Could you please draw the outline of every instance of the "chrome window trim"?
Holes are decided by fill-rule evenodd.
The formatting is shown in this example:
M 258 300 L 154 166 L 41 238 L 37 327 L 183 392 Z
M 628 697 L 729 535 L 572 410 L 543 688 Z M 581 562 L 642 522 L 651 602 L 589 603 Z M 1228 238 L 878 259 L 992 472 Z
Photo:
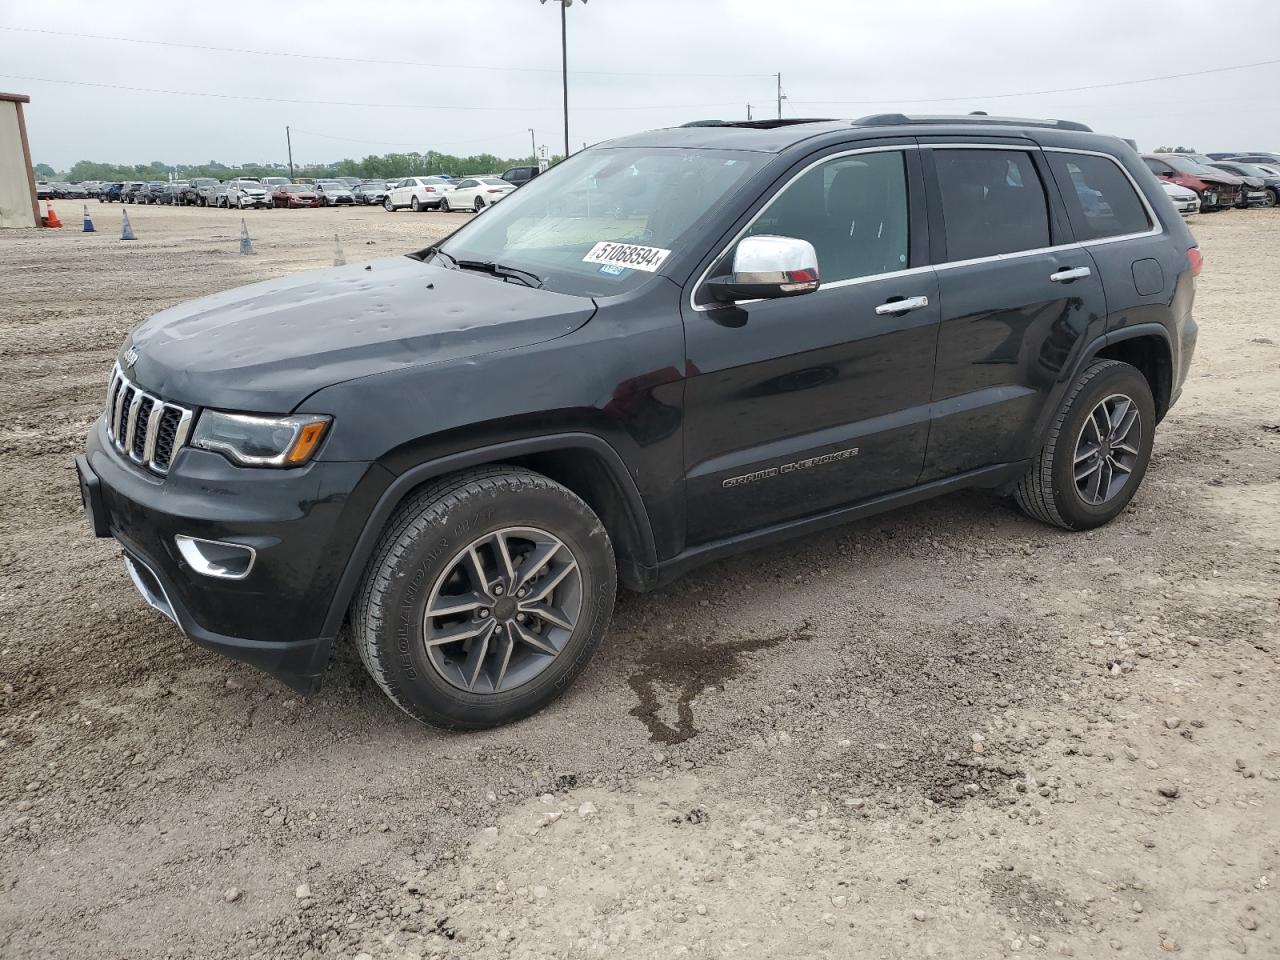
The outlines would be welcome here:
M 699 305 L 695 302 L 697 294 L 707 279 L 711 269 L 736 245 L 787 189 L 811 170 L 823 164 L 849 156 L 879 152 L 904 152 L 918 149 L 918 144 L 879 145 L 850 149 L 818 158 L 805 166 L 774 191 L 773 195 L 739 231 L 711 260 L 691 289 L 689 297 L 690 308 L 696 312 L 707 312 L 732 306 L 728 304 Z M 819 278 L 819 288 L 808 296 L 820 295 L 823 291 L 877 280 L 922 272 L 931 268 L 924 266 L 824 283 Z M 739 306 L 763 301 L 759 299 L 736 301 Z
M 1153 206 L 1129 170 L 1115 157 L 1108 153 L 1075 148 L 1053 147 L 1043 147 L 1044 152 L 1072 154 L 1101 157 L 1110 161 L 1121 170 L 1141 202 L 1150 222 L 1153 226 L 1146 231 L 1081 241 L 1082 246 L 1091 246 L 1136 239 L 1158 236 L 1164 233 L 1164 227 Z

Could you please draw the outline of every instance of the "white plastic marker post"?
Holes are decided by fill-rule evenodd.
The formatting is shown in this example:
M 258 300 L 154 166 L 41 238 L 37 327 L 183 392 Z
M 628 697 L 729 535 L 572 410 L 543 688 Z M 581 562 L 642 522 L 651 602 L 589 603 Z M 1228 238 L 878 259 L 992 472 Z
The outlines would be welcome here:
M 254 252 L 252 246 L 251 241 L 244 218 L 242 219 L 239 251 L 241 255 L 252 255 Z
M 135 240 L 136 238 L 127 214 L 127 210 L 122 207 L 122 227 L 121 240 Z
M 87 233 L 92 232 L 96 232 L 94 225 L 89 215 L 87 205 L 83 205 L 83 232 Z
M 335 232 L 335 245 L 334 266 L 340 266 L 347 265 L 337 232 Z

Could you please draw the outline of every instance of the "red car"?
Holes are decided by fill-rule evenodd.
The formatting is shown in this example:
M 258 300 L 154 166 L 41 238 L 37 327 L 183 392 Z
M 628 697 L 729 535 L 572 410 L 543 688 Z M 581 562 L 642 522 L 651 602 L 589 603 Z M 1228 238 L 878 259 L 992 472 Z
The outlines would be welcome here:
M 274 208 L 287 207 L 291 208 L 304 207 L 317 207 L 321 205 L 320 198 L 310 185 L 288 183 L 277 186 L 271 195 Z
M 1142 156 L 1143 162 L 1162 180 L 1174 183 L 1192 190 L 1201 197 L 1201 212 L 1225 209 L 1238 205 L 1241 201 L 1245 183 L 1243 178 L 1204 165 L 1180 154 L 1153 154 Z

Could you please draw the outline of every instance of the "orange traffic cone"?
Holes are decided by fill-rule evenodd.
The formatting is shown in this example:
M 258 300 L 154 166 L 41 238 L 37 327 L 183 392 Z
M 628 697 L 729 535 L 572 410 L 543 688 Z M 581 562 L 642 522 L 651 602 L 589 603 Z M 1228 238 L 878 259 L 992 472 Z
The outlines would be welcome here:
M 47 215 L 45 219 L 45 226 L 51 228 L 61 228 L 63 225 L 52 207 L 51 203 L 47 203 Z

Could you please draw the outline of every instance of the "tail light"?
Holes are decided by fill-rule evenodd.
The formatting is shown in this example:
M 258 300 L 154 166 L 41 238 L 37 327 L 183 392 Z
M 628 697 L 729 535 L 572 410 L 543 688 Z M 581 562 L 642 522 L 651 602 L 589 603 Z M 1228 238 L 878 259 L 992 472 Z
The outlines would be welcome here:
M 1193 247 L 1188 250 L 1188 255 L 1191 267 L 1193 277 L 1197 277 L 1200 275 L 1204 259 L 1202 254 L 1198 247 Z
M 491 188 L 485 192 L 492 194 L 505 192 L 503 188 Z
M 436 188 L 435 188 L 431 186 L 427 186 L 426 188 L 425 186 L 425 192 L 436 192 Z

